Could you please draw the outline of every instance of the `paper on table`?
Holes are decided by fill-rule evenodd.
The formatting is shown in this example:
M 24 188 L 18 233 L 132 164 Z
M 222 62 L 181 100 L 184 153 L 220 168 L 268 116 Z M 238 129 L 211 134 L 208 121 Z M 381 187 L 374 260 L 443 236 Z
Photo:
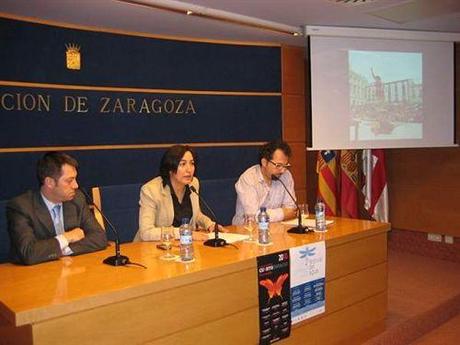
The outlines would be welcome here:
M 302 225 L 305 226 L 313 228 L 316 226 L 315 223 L 315 219 L 302 219 Z M 298 218 L 287 221 L 283 221 L 282 223 L 288 225 L 297 225 L 298 223 Z M 331 220 L 326 220 L 326 226 L 327 226 L 333 223 L 335 221 Z
M 232 243 L 245 240 L 249 238 L 249 236 L 247 235 L 242 234 L 232 233 L 219 232 L 219 238 L 225 239 L 227 243 Z M 213 233 L 209 233 L 209 239 L 213 239 L 215 236 L 215 234 Z

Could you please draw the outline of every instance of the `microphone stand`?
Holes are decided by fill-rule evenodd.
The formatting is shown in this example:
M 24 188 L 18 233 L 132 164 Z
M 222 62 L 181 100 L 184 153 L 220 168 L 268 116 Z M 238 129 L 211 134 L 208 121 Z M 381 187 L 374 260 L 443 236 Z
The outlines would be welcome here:
M 114 266 L 124 266 L 130 264 L 132 264 L 127 256 L 121 255 L 120 250 L 120 243 L 119 236 L 118 232 L 114 226 L 100 209 L 94 202 L 87 192 L 82 188 L 80 189 L 92 206 L 100 213 L 104 220 L 109 226 L 115 236 L 115 256 L 111 256 L 103 260 L 103 263 Z
M 215 238 L 206 240 L 204 243 L 205 246 L 216 247 L 222 247 L 227 245 L 227 243 L 225 239 L 219 238 L 218 232 L 219 234 L 218 227 L 217 218 L 215 214 L 211 208 L 204 199 L 197 191 L 194 186 L 190 185 L 189 184 L 189 189 L 196 194 L 206 207 L 212 215 L 214 219 L 215 223 L 214 228 L 214 237 Z
M 303 234 L 307 233 L 309 230 L 307 226 L 303 226 L 302 223 L 302 217 L 301 212 L 296 200 L 289 191 L 285 185 L 280 178 L 275 175 L 272 175 L 271 178 L 274 181 L 279 181 L 283 186 L 286 191 L 295 204 L 297 209 L 298 219 L 298 225 L 291 228 L 287 231 L 288 233 Z

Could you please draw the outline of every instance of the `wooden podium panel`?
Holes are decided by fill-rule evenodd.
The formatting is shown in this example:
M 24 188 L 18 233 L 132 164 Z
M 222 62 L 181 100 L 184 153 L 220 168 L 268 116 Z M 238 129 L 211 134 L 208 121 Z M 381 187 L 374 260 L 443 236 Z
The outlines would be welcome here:
M 249 243 L 237 243 L 236 247 L 210 248 L 198 243 L 194 244 L 196 259 L 191 263 L 166 262 L 159 259 L 163 252 L 158 250 L 152 242 L 122 244 L 122 254 L 130 257 L 131 261 L 147 265 L 147 269 L 134 266 L 126 267 L 113 267 L 102 264 L 104 258 L 113 254 L 113 246 L 103 251 L 32 266 L 0 265 L 0 344 L 171 344 L 235 344 L 258 344 L 258 295 L 256 257 L 301 245 L 324 240 L 326 244 L 326 312 L 293 326 L 291 336 L 279 344 L 334 344 L 383 323 L 386 311 L 387 276 L 386 235 L 390 224 L 337 218 L 327 233 L 299 235 L 286 233 L 286 225 L 272 224 L 273 246 L 262 247 Z M 244 231 L 239 227 L 231 227 L 235 231 Z

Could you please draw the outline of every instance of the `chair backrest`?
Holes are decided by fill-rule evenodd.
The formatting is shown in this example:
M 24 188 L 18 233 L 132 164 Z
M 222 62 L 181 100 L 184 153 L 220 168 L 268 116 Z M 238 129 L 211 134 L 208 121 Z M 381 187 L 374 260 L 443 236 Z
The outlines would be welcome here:
M 7 229 L 6 208 L 7 200 L 0 200 L 0 263 L 2 263 L 8 261 L 9 252 L 10 246 L 10 240 L 9 235 Z
M 96 205 L 103 211 L 105 215 L 115 227 L 118 232 L 122 243 L 132 241 L 138 229 L 139 205 L 139 199 L 141 184 L 126 184 L 122 185 L 99 186 L 92 189 L 93 198 Z M 227 179 L 200 180 L 200 193 L 215 213 L 220 224 L 225 225 L 230 225 L 235 211 L 236 195 L 234 187 L 237 178 L 231 178 Z M 95 209 L 95 215 L 100 224 L 106 229 L 108 239 L 114 241 L 114 235 L 100 214 Z M 205 206 L 201 206 L 203 212 L 212 218 Z
M 230 225 L 235 212 L 236 198 L 235 186 L 236 178 L 229 178 L 226 179 L 200 180 L 200 194 L 213 210 L 217 217 L 218 222 L 223 225 Z M 213 218 L 209 213 L 206 207 L 202 204 L 201 206 L 202 212 Z
M 114 226 L 119 234 L 121 243 L 132 241 L 138 229 L 139 205 L 139 199 L 141 184 L 126 184 L 124 185 L 116 185 L 96 187 L 92 189 L 94 201 Z M 108 239 L 114 241 L 114 235 L 97 211 L 95 211 L 96 218 L 106 230 Z

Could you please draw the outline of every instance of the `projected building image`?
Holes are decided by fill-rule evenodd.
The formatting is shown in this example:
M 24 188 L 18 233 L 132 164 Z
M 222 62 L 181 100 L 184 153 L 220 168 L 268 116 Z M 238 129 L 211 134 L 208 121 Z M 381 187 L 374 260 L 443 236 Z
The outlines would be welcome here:
M 350 112 L 351 118 L 349 130 L 351 140 L 423 139 L 423 123 L 424 119 L 423 106 L 422 59 L 422 54 L 418 53 L 384 52 L 368 51 L 349 51 L 349 82 Z

